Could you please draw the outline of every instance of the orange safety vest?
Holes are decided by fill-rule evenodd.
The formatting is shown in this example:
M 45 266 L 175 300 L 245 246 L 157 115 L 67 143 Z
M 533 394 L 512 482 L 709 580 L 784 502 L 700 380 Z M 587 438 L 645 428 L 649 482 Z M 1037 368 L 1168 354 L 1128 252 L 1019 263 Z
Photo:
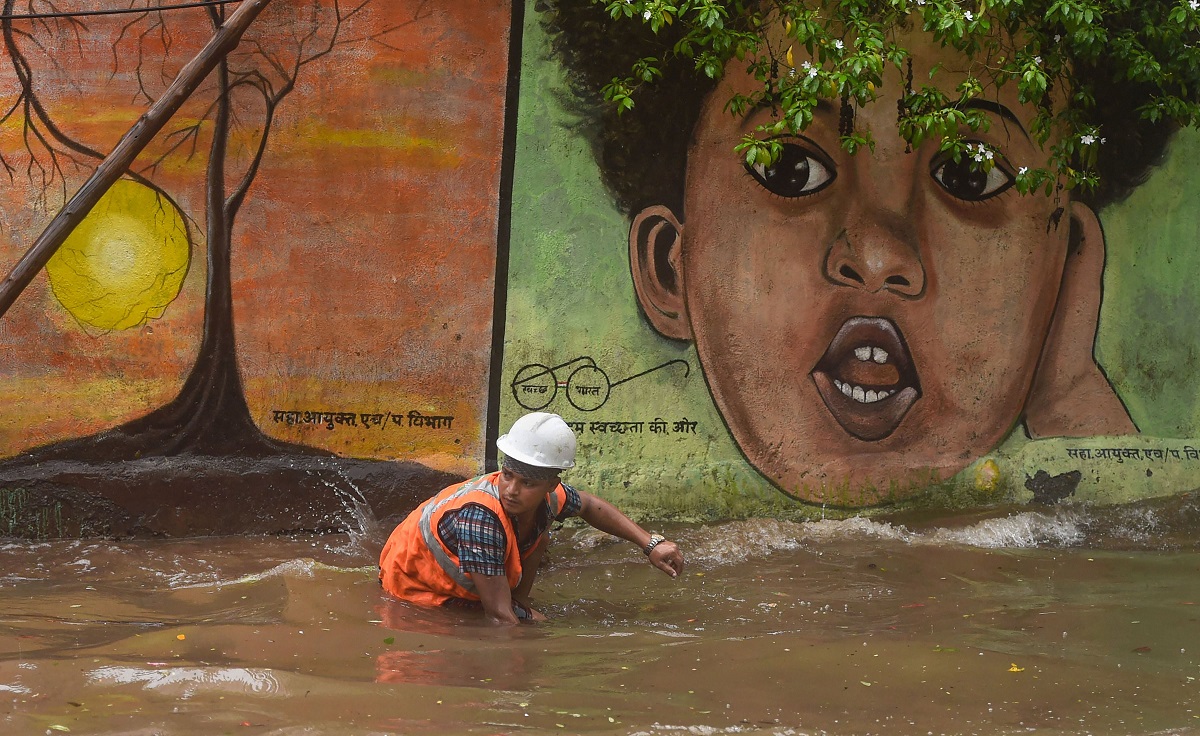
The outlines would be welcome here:
M 437 532 L 439 523 L 445 514 L 457 510 L 470 503 L 480 504 L 497 515 L 506 533 L 505 572 L 511 590 L 515 589 L 522 578 L 522 562 L 516 533 L 512 521 L 500 502 L 496 481 L 500 473 L 496 471 L 445 489 L 421 505 L 393 530 L 382 551 L 380 561 L 380 578 L 383 588 L 392 595 L 411 602 L 428 605 L 440 605 L 453 598 L 480 600 L 469 574 L 461 570 L 459 557 L 443 544 Z M 560 513 L 566 501 L 566 490 L 560 484 L 549 495 L 547 501 L 554 517 Z

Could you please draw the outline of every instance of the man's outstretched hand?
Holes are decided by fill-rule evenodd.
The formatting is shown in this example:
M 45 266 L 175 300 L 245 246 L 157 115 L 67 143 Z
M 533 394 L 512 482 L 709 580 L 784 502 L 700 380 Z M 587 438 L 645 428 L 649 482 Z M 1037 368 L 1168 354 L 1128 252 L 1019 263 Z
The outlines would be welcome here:
M 654 546 L 650 553 L 649 558 L 650 563 L 674 579 L 684 570 L 684 558 L 682 553 L 674 542 L 666 540 Z

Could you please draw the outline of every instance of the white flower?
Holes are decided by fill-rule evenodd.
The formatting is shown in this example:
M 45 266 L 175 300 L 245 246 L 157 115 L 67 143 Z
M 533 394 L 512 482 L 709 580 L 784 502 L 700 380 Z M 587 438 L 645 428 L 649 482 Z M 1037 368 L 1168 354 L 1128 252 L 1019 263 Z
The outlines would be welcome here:
M 972 144 L 968 143 L 966 146 L 966 152 L 972 155 L 973 160 L 981 164 L 985 159 L 989 161 L 994 160 L 994 152 L 988 148 L 984 143 Z
M 1061 34 L 1055 34 L 1054 39 L 1055 43 L 1059 43 L 1060 42 L 1062 37 Z M 1200 0 L 1192 0 L 1195 2 L 1200 2 Z
M 807 75 L 809 79 L 815 79 L 818 75 L 818 69 L 814 67 L 808 70 Z
M 974 17 L 972 11 L 965 11 L 964 16 L 965 20 L 969 22 L 973 21 Z M 1200 2 L 1200 0 L 1195 1 Z
M 652 13 L 650 10 L 646 10 L 643 15 L 644 20 L 649 21 L 652 15 Z
M 1189 7 L 1194 11 L 1200 9 L 1200 0 L 1189 0 Z
M 1028 171 L 1028 167 L 1020 167 L 1018 171 L 1018 176 L 1024 176 Z
M 1101 137 L 1099 140 L 1100 144 L 1102 144 L 1106 143 L 1106 139 L 1105 137 Z
M 1034 57 L 1034 60 L 1036 64 L 1041 65 L 1042 63 L 1042 57 L 1039 55 Z
M 844 48 L 844 43 L 840 40 L 835 40 L 833 45 L 836 49 L 841 50 Z
M 919 6 L 924 6 L 926 2 L 926 0 L 916 0 L 916 4 Z
M 1096 138 L 1091 134 L 1081 136 L 1080 142 L 1085 145 L 1091 145 L 1095 142 Z

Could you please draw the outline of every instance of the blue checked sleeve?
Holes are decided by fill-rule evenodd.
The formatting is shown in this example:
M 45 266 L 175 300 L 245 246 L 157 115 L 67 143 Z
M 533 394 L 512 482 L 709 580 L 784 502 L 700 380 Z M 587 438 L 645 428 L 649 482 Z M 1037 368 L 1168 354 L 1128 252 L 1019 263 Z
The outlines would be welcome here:
M 496 514 L 484 506 L 474 503 L 463 506 L 454 517 L 453 529 L 458 548 L 457 552 L 462 572 L 494 576 L 505 576 L 505 552 L 507 545 L 507 535 Z
M 568 518 L 576 516 L 581 512 L 582 504 L 578 491 L 571 486 L 564 483 L 562 485 L 566 493 L 566 499 L 563 508 L 555 518 L 555 520 L 560 522 Z

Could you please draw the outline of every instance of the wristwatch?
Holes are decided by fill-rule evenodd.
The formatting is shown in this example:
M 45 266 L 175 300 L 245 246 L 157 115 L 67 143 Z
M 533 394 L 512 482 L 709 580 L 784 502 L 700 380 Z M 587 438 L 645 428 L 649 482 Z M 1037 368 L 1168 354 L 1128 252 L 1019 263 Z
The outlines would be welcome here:
M 649 556 L 654 548 L 663 541 L 666 541 L 665 537 L 656 533 L 651 535 L 649 541 L 643 549 L 644 553 Z

